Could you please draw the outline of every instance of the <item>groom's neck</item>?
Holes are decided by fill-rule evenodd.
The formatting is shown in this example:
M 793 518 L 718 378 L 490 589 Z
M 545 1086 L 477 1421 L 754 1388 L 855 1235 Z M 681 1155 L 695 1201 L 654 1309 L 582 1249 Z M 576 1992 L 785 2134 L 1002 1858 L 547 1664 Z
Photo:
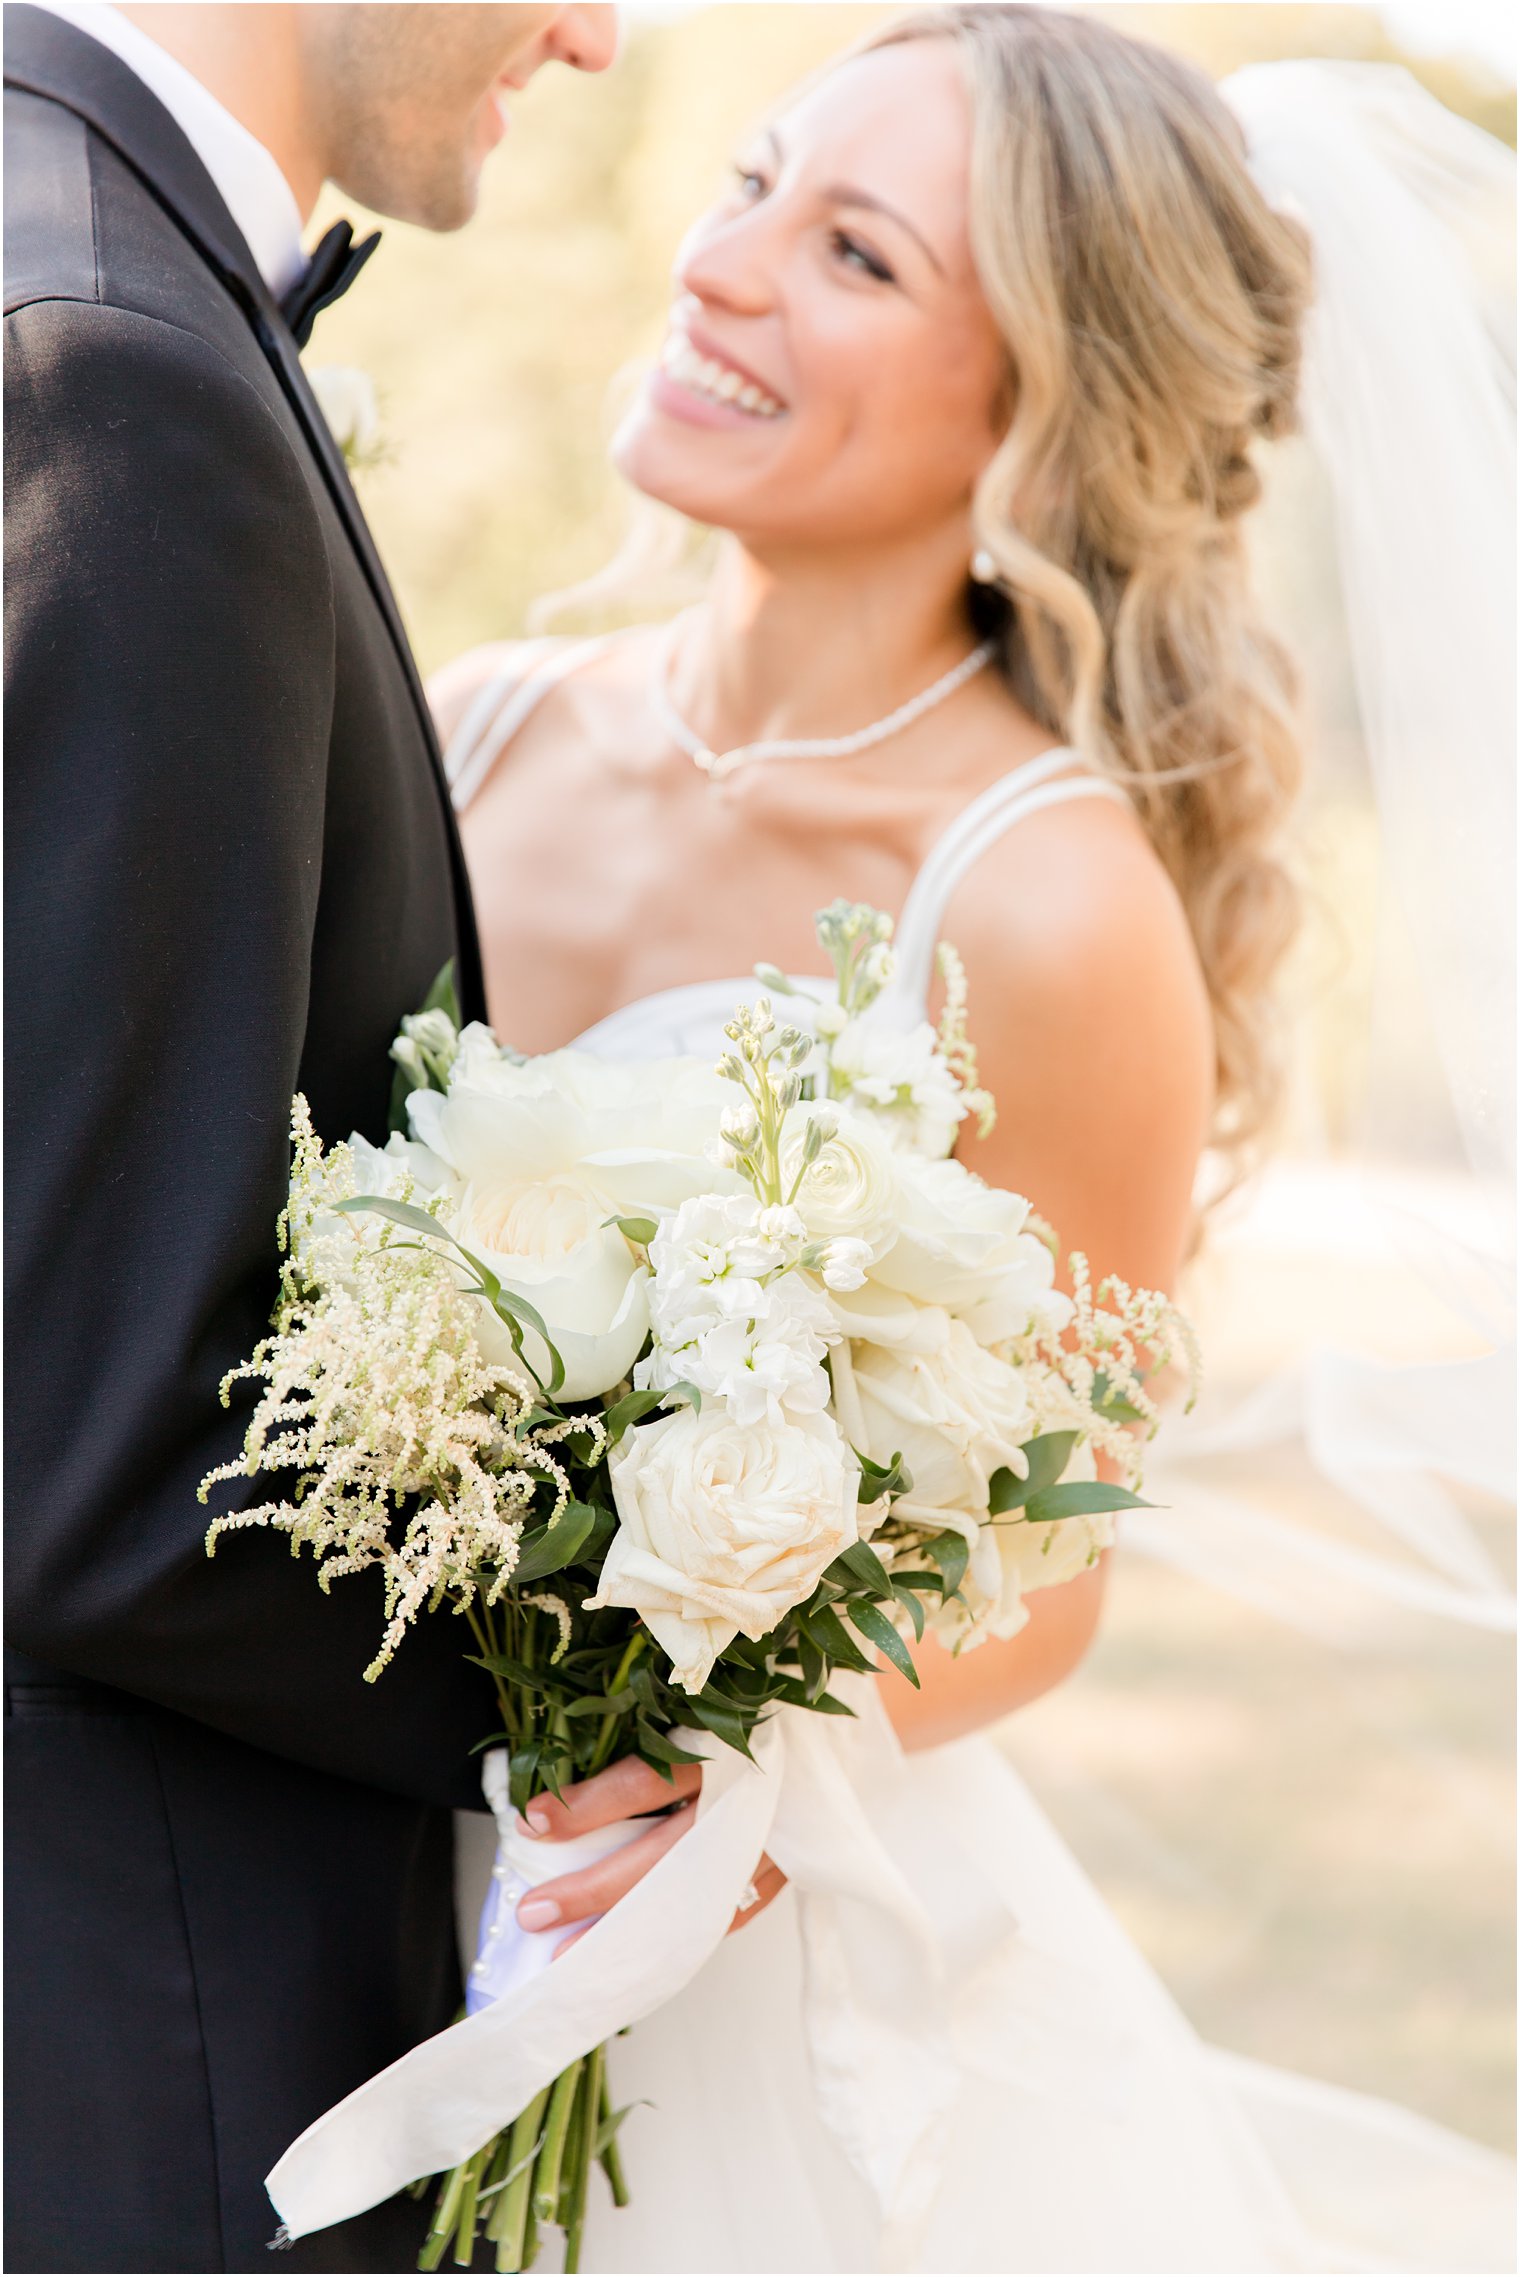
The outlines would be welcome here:
M 186 0 L 169 0 L 169 4 L 123 5 L 119 11 L 195 77 L 274 157 L 292 190 L 304 222 L 315 206 L 325 175 L 324 157 L 303 70 L 296 4 L 186 4 Z

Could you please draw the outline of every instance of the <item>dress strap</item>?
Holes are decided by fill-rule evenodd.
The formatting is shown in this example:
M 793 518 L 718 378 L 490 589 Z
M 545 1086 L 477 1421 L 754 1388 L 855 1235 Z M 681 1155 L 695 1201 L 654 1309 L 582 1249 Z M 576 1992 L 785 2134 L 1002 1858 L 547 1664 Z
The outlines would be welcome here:
M 489 678 L 470 703 L 444 750 L 444 765 L 455 810 L 462 813 L 487 779 L 502 752 L 551 690 L 605 648 L 612 636 L 605 634 L 573 642 L 553 635 L 513 645 L 510 663 Z
M 1015 824 L 1046 808 L 1077 799 L 1102 798 L 1128 806 L 1130 802 L 1120 785 L 1088 773 L 1072 772 L 1084 764 L 1073 748 L 1060 747 L 1041 754 L 997 780 L 967 805 L 936 842 L 910 887 L 894 936 L 895 972 L 880 1002 L 891 1004 L 893 1018 L 917 1022 L 925 1017 L 944 911 L 954 890 L 981 856 Z

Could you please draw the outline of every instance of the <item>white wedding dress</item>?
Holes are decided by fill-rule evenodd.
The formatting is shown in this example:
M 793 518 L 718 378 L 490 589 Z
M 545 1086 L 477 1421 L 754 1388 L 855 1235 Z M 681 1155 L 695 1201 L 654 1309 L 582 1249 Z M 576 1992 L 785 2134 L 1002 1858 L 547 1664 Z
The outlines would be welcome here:
M 1390 2105 L 1221 2054 L 1201 2043 L 998 1748 L 983 1737 L 904 1757 L 869 1687 L 864 1729 L 849 1727 L 870 1829 L 936 1925 L 943 1964 L 941 2014 L 925 2027 L 926 2062 L 949 2060 L 956 2078 L 939 2166 L 913 2224 L 889 2229 L 841 2139 L 826 2124 L 806 2027 L 821 1957 L 794 1889 L 714 1954 L 681 1994 L 614 2044 L 608 2057 L 615 2104 L 635 2104 L 621 2137 L 634 2201 L 618 2212 L 597 2177 L 581 2266 L 601 2272 L 834 2272 L 899 2268 L 962 2272 L 1488 2271 L 1514 2268 L 1510 2162 Z M 1035 809 L 1064 798 L 1123 795 L 1082 775 L 1072 753 L 1051 753 L 1004 778 L 967 807 L 918 874 L 899 922 L 896 991 L 904 1019 L 921 1018 L 941 912 L 956 882 L 995 839 Z M 464 807 L 543 694 L 602 644 L 527 643 L 469 709 L 447 753 L 457 805 Z M 722 1024 L 755 985 L 742 976 L 670 989 L 617 1011 L 578 1040 L 579 1048 L 610 1056 L 720 1051 Z M 460 1821 L 461 1927 L 469 1952 L 495 1830 L 482 1818 Z

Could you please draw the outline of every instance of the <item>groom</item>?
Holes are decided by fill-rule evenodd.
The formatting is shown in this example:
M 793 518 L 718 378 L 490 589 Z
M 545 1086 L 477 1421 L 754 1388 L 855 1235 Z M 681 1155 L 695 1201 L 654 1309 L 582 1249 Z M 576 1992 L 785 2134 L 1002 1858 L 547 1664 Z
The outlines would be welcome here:
M 220 1377 L 254 1346 L 270 1307 L 291 1093 L 305 1091 L 323 1135 L 384 1134 L 390 1037 L 452 956 L 467 1015 L 483 1013 L 468 893 L 432 730 L 396 606 L 296 350 L 359 263 L 339 230 L 307 267 L 299 232 L 325 178 L 380 211 L 438 230 L 467 220 L 505 96 L 549 59 L 595 71 L 611 60 L 614 11 L 597 6 L 14 6 L 6 8 L 6 446 L 9 1014 L 6 2266 L 17 2271 L 405 2270 L 426 2212 L 405 2198 L 267 2261 L 274 2220 L 260 2178 L 291 2138 L 331 2103 L 449 2020 L 456 2000 L 448 1806 L 474 1800 L 470 1745 L 490 1729 L 489 1705 L 449 1623 L 424 1623 L 378 1685 L 360 1682 L 377 1631 L 378 1594 L 356 1581 L 329 1597 L 266 1536 L 234 1537 L 208 1565 L 196 1482 L 239 1450 L 244 1418 L 219 1406 Z

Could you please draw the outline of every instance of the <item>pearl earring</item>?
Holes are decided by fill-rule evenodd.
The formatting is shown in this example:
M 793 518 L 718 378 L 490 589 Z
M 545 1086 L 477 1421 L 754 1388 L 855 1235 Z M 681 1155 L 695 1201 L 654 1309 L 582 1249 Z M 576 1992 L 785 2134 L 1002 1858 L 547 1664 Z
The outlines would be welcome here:
M 990 552 L 984 548 L 978 548 L 973 554 L 970 566 L 970 573 L 973 580 L 985 584 L 996 583 L 998 575 L 997 566 Z

